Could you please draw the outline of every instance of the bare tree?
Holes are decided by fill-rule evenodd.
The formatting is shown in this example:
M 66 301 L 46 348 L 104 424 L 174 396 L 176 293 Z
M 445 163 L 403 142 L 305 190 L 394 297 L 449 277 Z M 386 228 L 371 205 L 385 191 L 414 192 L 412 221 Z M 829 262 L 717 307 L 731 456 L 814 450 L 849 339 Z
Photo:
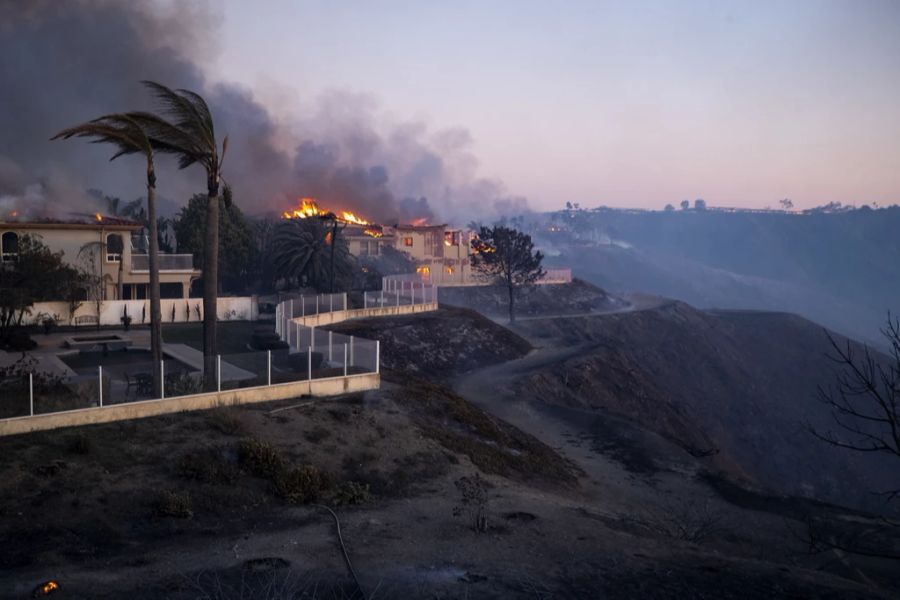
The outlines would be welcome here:
M 889 313 L 886 326 L 882 331 L 888 343 L 888 356 L 873 352 L 865 345 L 861 351 L 848 340 L 840 342 L 827 332 L 832 351 L 827 357 L 837 365 L 834 382 L 829 387 L 819 386 L 819 398 L 828 407 L 832 420 L 832 427 L 825 429 L 808 426 L 808 430 L 817 438 L 835 447 L 850 451 L 884 456 L 888 460 L 900 460 L 900 320 L 892 318 Z M 900 521 L 883 514 L 863 528 L 852 531 L 822 519 L 810 519 L 808 538 L 811 550 L 834 549 L 867 556 L 900 560 L 900 551 L 897 547 L 897 541 L 900 536 Z M 900 486 L 893 489 L 874 491 L 885 498 L 890 514 L 891 503 L 900 499 Z

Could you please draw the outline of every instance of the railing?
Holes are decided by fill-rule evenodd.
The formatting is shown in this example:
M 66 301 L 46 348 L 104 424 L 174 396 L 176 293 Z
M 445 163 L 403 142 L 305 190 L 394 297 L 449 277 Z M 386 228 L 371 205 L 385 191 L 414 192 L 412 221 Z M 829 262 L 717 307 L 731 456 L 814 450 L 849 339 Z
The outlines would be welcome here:
M 382 277 L 382 290 L 378 291 L 364 292 L 364 308 L 423 304 L 437 302 L 437 285 L 423 281 L 417 274 L 410 275 L 394 275 Z
M 159 271 L 193 271 L 193 254 L 159 254 Z M 131 259 L 131 272 L 149 272 L 149 255 L 145 254 L 132 254 Z

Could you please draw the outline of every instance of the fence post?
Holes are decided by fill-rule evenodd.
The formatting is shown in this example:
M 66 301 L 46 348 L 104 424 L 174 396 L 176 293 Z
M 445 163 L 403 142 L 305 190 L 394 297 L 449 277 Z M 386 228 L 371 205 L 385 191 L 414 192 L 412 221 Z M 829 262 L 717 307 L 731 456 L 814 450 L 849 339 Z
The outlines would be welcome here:
M 160 369 L 161 378 L 160 385 L 161 395 L 161 399 L 165 399 L 165 389 L 164 391 L 165 383 L 164 362 L 161 358 L 160 363 L 161 371 Z
M 422 302 L 423 304 L 426 303 L 426 299 L 425 284 L 426 283 L 422 282 L 422 289 L 421 287 L 422 293 Z
M 346 311 L 347 309 L 347 294 L 345 291 L 343 294 L 342 292 L 343 300 L 343 310 Z
M 409 282 L 412 284 L 410 285 L 411 291 L 411 300 L 410 304 L 413 305 L 415 304 L 415 293 L 414 282 Z
M 301 302 L 301 316 L 305 318 L 305 298 L 302 294 L 300 298 Z
M 375 370 L 376 374 L 380 373 L 380 340 L 376 340 L 376 345 Z
M 294 314 L 293 308 L 294 301 L 292 298 L 290 301 L 290 311 L 289 318 L 293 318 Z M 301 297 L 301 302 L 302 300 L 302 295 Z
M 315 350 L 315 328 L 314 326 L 310 328 L 310 345 L 313 350 Z
M 34 406 L 33 383 L 33 373 L 29 373 L 29 387 L 30 409 L 30 416 L 34 416 Z
M 103 384 L 102 369 L 102 365 L 99 365 L 98 368 L 99 393 L 99 406 L 102 407 L 103 405 Z
M 364 291 L 364 309 L 367 309 L 368 307 L 368 300 L 367 291 Z
M 300 335 L 300 325 L 298 322 L 296 325 L 296 345 L 298 352 L 300 348 L 300 340 L 301 342 Z
M 400 293 L 395 290 L 396 296 L 396 304 L 398 308 L 400 305 Z
M 308 379 L 311 383 L 312 379 L 312 348 L 308 346 Z M 310 389 L 310 394 L 311 392 L 311 387 Z
M 332 352 L 333 344 L 332 340 L 333 338 L 332 333 L 334 332 L 330 331 L 328 333 L 328 348 L 329 364 L 333 359 Z
M 315 314 L 318 315 L 319 313 L 319 296 L 317 293 L 316 298 L 316 310 Z
M 333 298 L 334 294 L 332 293 L 330 294 L 329 295 L 329 312 L 334 312 L 333 307 Z
M 344 350 L 343 371 L 345 378 L 348 374 L 348 352 L 347 345 L 348 344 L 344 343 Z
M 355 363 L 354 362 L 354 337 L 350 336 L 349 348 L 350 364 L 352 367 Z
M 267 385 L 271 387 L 271 350 L 267 350 Z
M 380 306 L 383 307 L 384 305 L 384 287 L 382 287 L 380 294 Z
M 221 355 L 217 355 L 217 391 L 221 393 Z

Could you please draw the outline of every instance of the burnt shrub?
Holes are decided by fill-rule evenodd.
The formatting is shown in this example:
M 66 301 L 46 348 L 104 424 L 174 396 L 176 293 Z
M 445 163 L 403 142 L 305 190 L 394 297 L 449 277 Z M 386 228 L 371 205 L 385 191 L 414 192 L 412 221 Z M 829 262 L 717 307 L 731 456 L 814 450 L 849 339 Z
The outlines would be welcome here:
M 331 479 L 323 472 L 310 464 L 301 467 L 281 470 L 273 479 L 274 488 L 277 495 L 294 504 L 304 504 L 316 501 L 320 498 L 321 493 L 331 487 Z
M 248 438 L 241 441 L 238 446 L 238 454 L 240 462 L 254 474 L 258 476 L 272 478 L 285 468 L 285 462 L 282 456 L 270 443 L 254 438 Z
M 370 500 L 370 485 L 353 481 L 349 481 L 341 484 L 334 493 L 334 503 L 337 506 L 350 505 L 357 505 L 365 503 Z
M 177 467 L 179 475 L 185 478 L 210 483 L 231 483 L 237 479 L 238 471 L 236 467 L 224 459 L 220 450 L 215 448 L 204 448 L 185 454 L 179 459 Z
M 192 500 L 190 494 L 186 492 L 167 491 L 162 492 L 155 502 L 154 506 L 156 514 L 163 517 L 186 518 L 191 518 L 193 514 Z
M 305 432 L 304 435 L 305 439 L 312 443 L 319 443 L 326 439 L 330 436 L 330 432 L 326 429 L 322 427 L 316 427 L 311 430 Z
M 70 453 L 84 455 L 91 453 L 93 446 L 92 439 L 83 433 L 79 433 L 66 438 L 66 450 Z
M 246 433 L 247 427 L 244 421 L 240 410 L 234 407 L 221 407 L 208 411 L 206 420 L 210 427 L 226 435 L 238 435 Z

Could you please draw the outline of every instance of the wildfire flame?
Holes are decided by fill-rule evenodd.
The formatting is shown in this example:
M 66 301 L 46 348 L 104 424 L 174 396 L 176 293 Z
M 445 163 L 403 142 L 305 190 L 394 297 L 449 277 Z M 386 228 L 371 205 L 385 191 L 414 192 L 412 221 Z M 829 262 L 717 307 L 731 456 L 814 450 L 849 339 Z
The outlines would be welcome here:
M 41 585 L 39 588 L 40 593 L 44 595 L 48 595 L 60 589 L 59 584 L 55 581 L 50 580 Z
M 103 218 L 101 214 L 99 213 L 95 213 L 95 217 L 96 221 L 101 222 L 103 221 Z
M 315 199 L 309 198 L 301 198 L 299 204 L 296 208 L 282 212 L 282 218 L 287 219 L 293 219 L 297 218 L 301 219 L 317 217 L 325 217 L 332 213 L 324 209 L 319 206 Z M 335 211 L 334 213 L 337 220 L 347 224 L 364 225 L 370 225 L 370 222 L 349 211 Z
M 364 230 L 364 234 L 368 235 L 375 238 L 378 238 L 383 236 L 383 232 L 380 230 L 372 228 L 367 228 Z

